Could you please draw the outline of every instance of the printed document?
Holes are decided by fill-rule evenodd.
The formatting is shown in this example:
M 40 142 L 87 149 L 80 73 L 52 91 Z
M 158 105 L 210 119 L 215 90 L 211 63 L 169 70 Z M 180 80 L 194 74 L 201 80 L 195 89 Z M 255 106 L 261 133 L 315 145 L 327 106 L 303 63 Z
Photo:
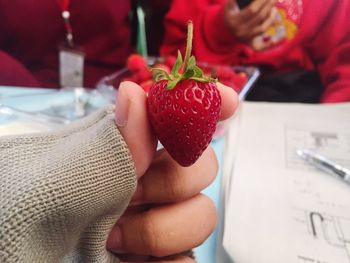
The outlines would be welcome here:
M 245 263 L 350 263 L 350 185 L 309 165 L 296 154 L 298 148 L 310 149 L 329 158 L 345 167 L 350 168 L 350 103 L 332 104 L 298 104 L 243 102 L 235 121 L 230 126 L 224 163 L 224 183 L 228 184 L 225 190 L 225 209 L 222 245 L 232 262 Z

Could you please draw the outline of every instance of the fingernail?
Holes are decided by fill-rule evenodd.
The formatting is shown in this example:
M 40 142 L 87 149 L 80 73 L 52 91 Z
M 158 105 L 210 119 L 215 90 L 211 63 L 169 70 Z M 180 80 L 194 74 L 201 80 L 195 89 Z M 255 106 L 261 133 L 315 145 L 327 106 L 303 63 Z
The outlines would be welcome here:
M 127 124 L 129 109 L 129 100 L 123 91 L 126 87 L 126 83 L 124 82 L 122 82 L 119 87 L 119 89 L 116 101 L 115 120 L 117 126 L 119 127 L 123 127 Z

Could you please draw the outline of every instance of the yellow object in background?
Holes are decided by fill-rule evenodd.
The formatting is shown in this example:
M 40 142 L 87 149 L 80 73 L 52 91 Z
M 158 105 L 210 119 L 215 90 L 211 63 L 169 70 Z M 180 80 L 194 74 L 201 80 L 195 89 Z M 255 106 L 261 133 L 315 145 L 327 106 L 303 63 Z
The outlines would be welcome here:
M 267 31 L 261 35 L 255 38 L 254 39 L 251 45 L 254 50 L 261 51 L 269 48 L 272 46 L 277 44 L 285 39 L 289 40 L 294 38 L 297 32 L 298 28 L 296 24 L 291 20 L 287 18 L 286 11 L 282 8 L 276 8 L 276 15 L 274 24 Z
M 285 10 L 281 8 L 279 8 L 279 13 L 281 14 L 283 23 L 286 31 L 286 38 L 289 40 L 294 38 L 298 30 L 298 27 L 292 20 L 288 19 L 287 15 Z

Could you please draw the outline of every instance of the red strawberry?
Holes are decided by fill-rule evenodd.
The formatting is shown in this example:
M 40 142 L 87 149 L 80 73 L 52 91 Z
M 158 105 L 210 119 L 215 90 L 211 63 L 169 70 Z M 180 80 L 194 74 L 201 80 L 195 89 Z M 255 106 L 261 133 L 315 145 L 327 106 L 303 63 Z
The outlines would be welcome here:
M 126 67 L 132 72 L 137 72 L 144 69 L 147 69 L 147 64 L 144 58 L 140 55 L 135 53 L 136 54 L 132 54 L 128 57 Z
M 145 92 L 149 92 L 150 89 L 154 83 L 154 81 L 150 79 L 151 80 L 147 80 L 140 83 L 140 85 L 143 89 Z
M 162 74 L 158 74 L 158 80 L 151 88 L 148 94 L 147 104 L 150 122 L 159 140 L 171 156 L 182 166 L 190 166 L 196 161 L 207 147 L 211 140 L 216 128 L 219 117 L 221 105 L 221 99 L 220 94 L 213 79 L 204 76 L 202 71 L 197 65 L 193 56 L 190 57 L 192 36 L 192 24 L 190 21 L 188 33 L 188 41 L 185 58 L 183 65 L 183 73 L 178 73 L 182 63 L 182 58 L 180 52 L 178 52 L 178 58 L 170 74 L 160 70 Z
M 220 95 L 215 83 L 204 83 L 191 79 L 186 79 L 179 82 L 176 87 L 170 90 L 165 89 L 169 81 L 162 80 L 153 85 L 148 95 L 148 110 L 152 126 L 156 133 L 159 140 L 172 157 L 181 165 L 186 166 L 193 164 L 207 147 L 211 140 L 216 128 L 220 113 L 221 99 Z
M 234 78 L 236 74 L 231 67 L 225 66 L 217 66 L 216 68 L 216 72 L 217 76 L 221 79 L 220 80 L 226 79 L 225 80 Z
M 160 63 L 156 64 L 152 67 L 156 69 L 161 69 L 167 72 L 168 73 L 170 73 L 171 69 L 172 68 L 168 66 L 168 65 Z
M 174 65 L 176 61 L 176 57 L 174 56 L 167 56 L 166 58 L 165 56 L 164 64 L 166 65 L 170 68 L 172 68 Z
M 138 71 L 133 74 L 138 75 L 139 82 L 141 82 L 145 81 L 150 80 L 152 79 L 152 75 L 151 71 L 147 68 L 144 68 Z
M 243 87 L 246 83 L 248 79 L 248 77 L 245 72 L 241 72 L 237 74 L 236 75 L 233 79 L 233 81 L 236 87 L 237 87 L 236 91 L 239 92 Z
M 157 79 L 159 74 L 163 75 L 165 71 L 168 75 L 169 74 L 171 70 L 170 69 L 167 65 L 159 63 L 160 64 L 157 64 L 153 66 L 151 72 L 152 70 L 152 79 Z

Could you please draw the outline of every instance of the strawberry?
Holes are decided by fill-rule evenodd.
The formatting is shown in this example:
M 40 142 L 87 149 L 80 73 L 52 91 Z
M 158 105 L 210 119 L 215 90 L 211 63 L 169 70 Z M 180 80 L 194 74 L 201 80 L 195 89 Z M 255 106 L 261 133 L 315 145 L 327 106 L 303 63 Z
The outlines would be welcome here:
M 176 57 L 174 56 L 167 56 L 166 58 L 165 56 L 164 63 L 164 64 L 168 66 L 170 68 L 172 68 L 174 65 L 176 61 Z
M 140 71 L 133 73 L 138 76 L 139 82 L 147 81 L 148 80 L 152 79 L 152 75 L 151 71 L 147 68 L 142 68 L 144 69 L 138 70 Z
M 126 67 L 132 72 L 137 72 L 141 70 L 147 69 L 147 64 L 144 58 L 140 55 L 135 53 L 130 55 L 127 60 Z
M 143 89 L 146 93 L 148 93 L 154 82 L 152 79 L 151 79 L 144 81 L 139 84 Z
M 227 66 L 217 66 L 216 69 L 216 73 L 219 78 L 220 76 L 220 80 L 224 80 L 222 79 L 229 80 L 227 79 L 232 80 L 232 78 L 234 78 L 236 74 L 231 67 Z
M 158 69 L 162 69 L 164 71 L 168 73 L 170 73 L 171 69 L 169 68 L 172 68 L 167 65 L 162 63 L 157 63 L 159 64 L 155 64 L 153 67 L 153 68 Z
M 207 147 L 211 140 L 216 128 L 219 117 L 221 106 L 221 99 L 220 94 L 213 79 L 204 75 L 202 70 L 197 66 L 194 56 L 190 56 L 191 51 L 192 31 L 192 22 L 188 23 L 188 38 L 185 58 L 183 64 L 180 51 L 179 50 L 177 60 L 170 74 L 158 69 L 159 73 L 155 82 L 148 93 L 147 106 L 150 122 L 159 140 L 171 156 L 182 166 L 190 166 L 196 161 Z M 183 73 L 178 72 L 182 65 Z
M 236 87 L 237 87 L 236 91 L 239 92 L 243 87 L 246 83 L 248 79 L 248 76 L 243 72 L 239 72 L 233 79 L 233 81 Z
M 164 71 L 169 74 L 171 70 L 170 71 L 170 67 L 168 67 L 168 66 L 164 64 L 158 63 L 153 66 L 151 70 L 152 70 L 152 77 L 153 79 L 157 79 L 159 74 L 163 75 Z

